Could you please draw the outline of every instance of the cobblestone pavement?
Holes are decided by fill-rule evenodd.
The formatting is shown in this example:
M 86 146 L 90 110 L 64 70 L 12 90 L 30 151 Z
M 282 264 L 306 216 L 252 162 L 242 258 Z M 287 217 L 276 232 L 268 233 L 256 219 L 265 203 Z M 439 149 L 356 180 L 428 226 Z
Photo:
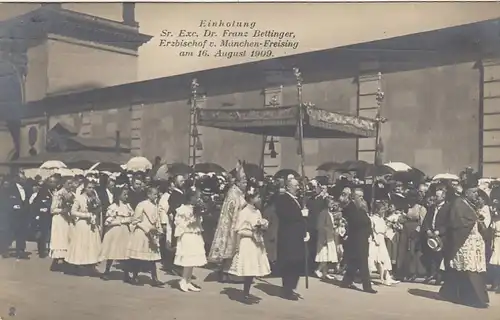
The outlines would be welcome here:
M 206 269 L 196 269 L 195 274 L 198 278 L 195 282 L 202 286 L 202 293 L 183 293 L 177 289 L 177 277 L 161 274 L 161 280 L 168 282 L 164 288 L 152 288 L 147 284 L 148 275 L 141 276 L 144 286 L 131 286 L 121 282 L 121 272 L 117 270 L 113 273 L 113 280 L 105 282 L 98 278 L 76 277 L 48 271 L 50 260 L 32 256 L 31 260 L 17 261 L 13 259 L 0 259 L 0 278 L 2 282 L 0 293 L 0 316 L 4 319 L 70 319 L 79 320 L 94 319 L 121 320 L 136 319 L 187 320 L 204 318 L 208 319 L 255 320 L 278 319 L 339 319 L 408 320 L 425 318 L 458 320 L 474 318 L 500 320 L 500 295 L 490 294 L 491 306 L 486 310 L 478 310 L 433 299 L 437 287 L 418 284 L 400 284 L 394 287 L 375 286 L 379 293 L 374 295 L 340 288 L 333 284 L 311 279 L 309 289 L 305 290 L 303 278 L 298 289 L 304 299 L 296 302 L 283 300 L 276 296 L 278 292 L 279 279 L 256 280 L 252 293 L 262 299 L 257 305 L 247 305 L 238 301 L 240 285 L 234 284 L 228 285 L 215 282 L 213 273 Z M 16 313 L 14 317 L 8 315 L 11 307 L 15 308 Z

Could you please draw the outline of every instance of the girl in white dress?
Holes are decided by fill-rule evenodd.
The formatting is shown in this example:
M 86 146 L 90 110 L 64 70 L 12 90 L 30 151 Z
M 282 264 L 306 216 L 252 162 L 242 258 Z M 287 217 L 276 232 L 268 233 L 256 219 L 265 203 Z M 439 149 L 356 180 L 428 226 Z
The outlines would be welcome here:
M 74 191 L 74 184 L 72 178 L 66 178 L 61 189 L 54 193 L 51 205 L 52 222 L 50 242 L 49 249 L 50 247 L 49 255 L 53 260 L 50 270 L 53 271 L 62 271 L 63 262 L 66 256 L 69 244 L 69 233 L 71 221 L 71 210 L 75 197 L 73 193 Z
M 369 260 L 372 271 L 377 268 L 382 282 L 385 285 L 390 285 L 399 283 L 392 279 L 390 272 L 392 269 L 392 263 L 385 241 L 386 234 L 388 229 L 386 222 L 384 218 L 387 208 L 384 202 L 377 202 L 375 205 L 375 212 L 371 217 L 373 234 L 370 240 L 369 253 Z
M 244 286 L 243 291 L 245 299 L 251 299 L 250 290 L 254 277 L 262 277 L 271 273 L 269 261 L 267 256 L 263 234 L 268 227 L 268 221 L 262 218 L 262 214 L 258 208 L 261 204 L 261 196 L 255 187 L 249 187 L 246 193 L 245 198 L 247 205 L 237 215 L 235 226 L 235 231 L 237 235 L 237 245 L 236 252 L 228 272 L 233 275 L 244 277 Z
M 129 243 L 128 250 L 128 257 L 133 260 L 130 261 L 133 271 L 133 277 L 130 284 L 138 285 L 138 281 L 137 277 L 142 265 L 146 264 L 151 273 L 152 287 L 161 287 L 165 284 L 158 280 L 156 262 L 161 260 L 160 249 L 160 236 L 163 232 L 157 203 L 159 194 L 158 189 L 154 187 L 150 187 L 147 192 L 147 199 L 139 203 L 136 208 L 130 224 L 132 232 Z
M 182 278 L 179 283 L 180 290 L 184 292 L 198 292 L 202 289 L 191 282 L 194 268 L 203 266 L 207 263 L 205 245 L 202 234 L 203 230 L 202 223 L 203 220 L 202 215 L 205 209 L 198 191 L 193 187 L 188 191 L 186 204 L 181 205 L 176 211 L 174 220 L 175 228 L 175 233 L 174 235 L 177 239 L 177 245 L 175 255 L 174 264 L 183 267 Z
M 105 272 L 101 277 L 104 280 L 108 280 L 111 267 L 114 260 L 123 261 L 128 260 L 128 246 L 131 234 L 130 229 L 130 225 L 134 212 L 128 202 L 127 203 L 129 191 L 125 186 L 121 188 L 116 188 L 113 196 L 114 202 L 107 209 L 104 225 L 107 230 L 104 235 L 101 254 L 101 260 L 107 260 Z M 124 276 L 124 282 L 130 282 L 130 276 L 128 270 L 126 270 Z
M 326 278 L 332 280 L 336 278 L 332 275 L 328 274 L 328 264 L 331 263 L 336 264 L 338 261 L 337 246 L 335 240 L 335 219 L 341 218 L 342 213 L 338 211 L 340 205 L 332 198 L 328 198 L 328 208 L 320 212 L 317 222 L 318 237 L 317 240 L 317 252 L 315 262 L 319 262 L 318 267 L 315 273 L 318 278 Z
M 96 264 L 100 262 L 101 243 L 100 228 L 101 204 L 95 190 L 95 182 L 85 181 L 81 193 L 76 195 L 71 211 L 71 215 L 76 221 L 73 228 L 66 258 L 66 262 L 75 266 L 79 275 L 83 270 L 83 266 L 91 275 L 97 275 L 95 268 Z

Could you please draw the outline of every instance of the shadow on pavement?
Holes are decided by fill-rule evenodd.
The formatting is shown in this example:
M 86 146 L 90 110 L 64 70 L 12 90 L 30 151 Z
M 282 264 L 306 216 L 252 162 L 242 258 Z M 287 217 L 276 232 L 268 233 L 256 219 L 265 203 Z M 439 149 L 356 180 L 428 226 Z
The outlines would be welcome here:
M 444 299 L 440 297 L 440 295 L 436 292 L 430 291 L 428 290 L 418 289 L 414 288 L 416 289 L 408 289 L 408 293 L 414 296 L 422 297 L 425 298 L 433 300 L 438 300 L 443 301 Z
M 238 302 L 243 304 L 250 305 L 258 304 L 261 300 L 261 298 L 251 295 L 250 299 L 246 299 L 242 290 L 237 289 L 229 287 L 225 287 L 220 293 L 222 295 L 226 295 L 230 300 Z
M 280 286 L 275 285 L 268 283 L 260 283 L 253 286 L 257 289 L 263 292 L 269 296 L 276 297 L 282 297 L 282 291 Z

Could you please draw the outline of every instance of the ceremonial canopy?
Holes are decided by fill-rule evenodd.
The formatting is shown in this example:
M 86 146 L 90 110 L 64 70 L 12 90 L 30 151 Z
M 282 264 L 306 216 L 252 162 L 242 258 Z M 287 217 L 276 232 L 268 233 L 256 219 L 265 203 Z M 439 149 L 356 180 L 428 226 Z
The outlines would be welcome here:
M 222 129 L 263 135 L 287 137 L 297 137 L 297 125 L 299 118 L 300 110 L 298 105 L 293 106 L 253 109 L 199 109 L 198 118 L 198 124 L 204 126 Z M 337 113 L 325 110 L 312 106 L 307 106 L 303 105 L 303 132 L 304 138 L 346 138 L 369 137 L 375 136 L 376 128 L 375 121 L 370 119 Z

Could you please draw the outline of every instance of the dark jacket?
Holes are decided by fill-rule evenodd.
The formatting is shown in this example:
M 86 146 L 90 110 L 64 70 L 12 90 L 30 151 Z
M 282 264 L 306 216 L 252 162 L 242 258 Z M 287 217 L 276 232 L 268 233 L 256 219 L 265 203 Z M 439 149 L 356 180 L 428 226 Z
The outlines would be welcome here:
M 345 242 L 345 251 L 347 256 L 364 256 L 368 254 L 368 240 L 372 233 L 372 224 L 367 212 L 365 212 L 362 208 L 358 208 L 354 202 L 351 202 L 343 209 L 342 214 L 347 223 L 347 232 L 346 234 L 347 238 Z
M 303 261 L 305 257 L 305 246 L 304 239 L 306 235 L 307 221 L 302 215 L 301 207 L 299 202 L 287 193 L 285 193 L 277 197 L 275 204 L 275 210 L 278 220 L 277 243 L 277 259 L 279 264 L 284 264 Z

